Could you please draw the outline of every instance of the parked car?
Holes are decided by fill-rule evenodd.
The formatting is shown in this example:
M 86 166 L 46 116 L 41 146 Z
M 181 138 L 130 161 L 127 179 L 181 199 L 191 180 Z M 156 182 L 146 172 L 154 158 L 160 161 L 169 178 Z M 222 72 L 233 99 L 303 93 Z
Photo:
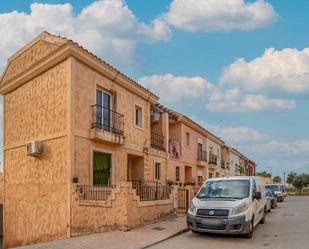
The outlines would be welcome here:
M 234 177 L 225 177 L 209 179 L 203 185 L 192 201 L 187 214 L 187 227 L 193 232 L 201 232 L 235 234 L 244 234 L 248 239 L 252 237 L 254 227 L 259 223 L 265 223 L 266 215 L 266 197 L 263 183 L 258 177 L 242 176 L 236 176 Z
M 266 212 L 271 212 L 271 201 L 269 198 L 268 199 L 266 195 Z
M 269 184 L 265 185 L 265 187 L 266 190 L 270 189 L 273 190 L 275 194 L 277 197 L 277 201 L 279 202 L 283 202 L 286 196 L 285 188 L 284 188 L 283 184 Z
M 276 207 L 277 205 L 277 197 L 274 192 L 273 190 L 269 189 L 268 190 L 267 188 L 266 193 L 267 202 L 269 202 L 269 206 L 270 208 L 269 211 L 272 211 L 270 210 L 272 207 L 272 209 Z

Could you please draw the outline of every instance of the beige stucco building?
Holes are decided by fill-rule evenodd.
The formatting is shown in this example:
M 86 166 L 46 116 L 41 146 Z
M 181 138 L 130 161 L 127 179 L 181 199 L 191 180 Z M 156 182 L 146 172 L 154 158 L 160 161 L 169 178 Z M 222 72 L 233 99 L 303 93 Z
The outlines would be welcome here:
M 242 175 L 251 175 L 249 176 L 255 175 L 256 164 L 251 160 L 249 159 L 237 150 L 236 149 L 226 145 L 222 146 L 222 154 L 221 152 L 222 158 L 222 168 L 224 168 L 225 176 Z
M 169 124 L 169 149 L 168 172 L 167 179 L 170 180 L 179 185 L 191 185 L 195 186 L 200 185 L 207 179 L 208 172 L 207 161 L 207 154 L 206 150 L 207 146 L 206 142 L 207 140 L 207 131 L 202 127 L 184 115 L 169 110 L 170 121 Z
M 222 168 L 221 164 L 222 160 L 222 148 L 224 145 L 224 141 L 208 131 L 207 141 L 207 145 L 208 163 L 209 171 L 208 178 L 220 177 L 226 175 Z
M 86 233 L 106 230 L 115 228 L 125 230 L 157 220 L 173 211 L 172 202 L 163 183 L 166 178 L 168 141 L 164 138 L 168 135 L 168 114 L 163 112 L 156 114 L 156 122 L 151 122 L 151 117 L 156 111 L 155 107 L 158 97 L 94 55 L 70 40 L 43 32 L 34 40 L 10 57 L 0 83 L 0 92 L 3 96 L 4 130 L 3 155 L 4 159 L 4 241 L 5 247 L 9 247 L 69 237 Z M 32 145 L 42 147 L 41 153 L 37 155 L 29 153 Z M 144 187 L 148 187 L 148 192 L 143 192 Z M 28 143 L 36 140 L 40 143 Z M 148 198 L 146 203 L 143 199 Z

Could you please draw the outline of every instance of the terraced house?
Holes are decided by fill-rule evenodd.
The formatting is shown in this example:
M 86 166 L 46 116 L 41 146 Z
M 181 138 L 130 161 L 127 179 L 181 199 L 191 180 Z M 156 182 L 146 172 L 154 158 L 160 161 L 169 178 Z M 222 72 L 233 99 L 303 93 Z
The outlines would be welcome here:
M 0 92 L 3 96 L 4 133 L 3 138 L 4 180 L 4 244 L 5 248 L 113 229 L 127 230 L 168 217 L 174 213 L 173 197 L 170 188 L 166 185 L 167 181 L 197 186 L 210 177 L 236 174 L 235 165 L 240 163 L 238 154 L 233 152 L 238 159 L 232 159 L 232 149 L 225 155 L 222 150 L 225 146 L 223 141 L 184 115 L 170 110 L 159 104 L 159 98 L 154 94 L 71 40 L 44 32 L 10 57 L 0 80 Z M 255 173 L 255 164 L 246 159 L 249 174 Z
M 4 241 L 5 247 L 10 247 L 116 228 L 124 230 L 147 223 L 171 214 L 173 207 L 167 188 L 159 183 L 166 180 L 168 139 L 168 114 L 156 108 L 158 97 L 72 41 L 44 32 L 8 59 L 8 63 L 0 83 L 0 91 L 4 98 L 4 176 L 5 174 Z
M 207 131 L 202 127 L 184 115 L 168 110 L 170 119 L 169 126 L 169 151 L 168 172 L 167 179 L 181 186 L 188 185 L 194 186 L 202 184 L 207 178 L 208 173 L 207 162 L 206 142 L 207 138 Z

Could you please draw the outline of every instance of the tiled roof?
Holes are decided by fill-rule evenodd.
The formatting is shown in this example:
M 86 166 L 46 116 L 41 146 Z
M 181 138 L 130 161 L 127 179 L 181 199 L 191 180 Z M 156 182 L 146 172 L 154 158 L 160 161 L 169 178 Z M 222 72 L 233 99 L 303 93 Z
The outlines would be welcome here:
M 156 98 L 160 98 L 148 89 L 144 87 L 136 81 L 131 78 L 120 71 L 102 59 L 96 55 L 85 48 L 81 45 L 74 41 L 68 38 L 60 36 L 61 35 L 55 35 L 45 31 L 44 32 L 51 36 L 57 37 L 62 39 L 67 42 L 71 42 L 71 43 L 91 56 L 103 64 L 108 68 L 116 73 L 116 74 L 121 76 L 127 80 L 131 83 L 143 90 L 156 97 Z

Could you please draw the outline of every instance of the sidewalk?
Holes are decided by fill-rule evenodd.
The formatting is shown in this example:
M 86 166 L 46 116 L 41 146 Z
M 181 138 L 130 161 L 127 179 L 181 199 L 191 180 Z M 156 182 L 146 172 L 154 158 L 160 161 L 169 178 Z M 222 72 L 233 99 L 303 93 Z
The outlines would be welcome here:
M 182 215 L 172 220 L 166 221 L 145 226 L 126 232 L 119 231 L 99 233 L 97 234 L 89 235 L 61 240 L 44 243 L 21 247 L 18 247 L 18 249 L 106 249 L 140 249 L 145 248 L 153 244 L 169 238 L 176 235 L 187 231 L 186 220 L 186 216 Z

